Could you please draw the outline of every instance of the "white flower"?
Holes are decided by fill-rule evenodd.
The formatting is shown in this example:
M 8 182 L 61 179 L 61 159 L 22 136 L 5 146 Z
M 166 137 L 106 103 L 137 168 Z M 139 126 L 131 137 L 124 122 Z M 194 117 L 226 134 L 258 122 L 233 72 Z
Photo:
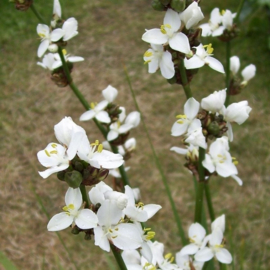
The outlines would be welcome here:
M 111 187 L 106 184 L 102 181 L 101 181 L 92 188 L 89 192 L 89 197 L 91 202 L 95 205 L 99 203 L 102 204 L 105 200 L 105 196 L 104 194 L 108 191 L 113 191 Z
M 196 253 L 201 247 L 203 243 L 203 240 L 206 234 L 206 232 L 204 228 L 198 223 L 194 223 L 189 227 L 189 231 L 188 233 L 191 244 L 189 244 L 182 248 L 180 252 L 181 256 L 188 255 L 192 255 Z
M 69 19 L 65 21 L 62 27 L 62 29 L 58 28 L 52 31 L 51 35 L 51 39 L 53 42 L 57 42 L 58 41 L 62 38 L 64 42 L 69 40 L 78 34 L 78 30 L 77 32 L 78 27 L 78 23 L 76 19 L 74 18 L 69 18 Z
M 49 46 L 51 42 L 51 36 L 50 29 L 47 25 L 43 24 L 38 24 L 37 27 L 37 32 L 41 39 L 41 42 L 38 49 L 37 53 L 38 57 L 42 57 L 44 53 L 45 53 Z
M 82 196 L 79 188 L 74 189 L 69 187 L 65 196 L 65 201 L 66 205 L 63 209 L 64 211 L 52 217 L 47 226 L 49 231 L 59 231 L 64 229 L 70 226 L 73 222 L 81 229 L 89 229 L 97 227 L 98 220 L 97 216 L 92 210 L 88 209 L 80 209 L 82 205 L 83 201 L 82 200 Z
M 52 71 L 53 70 L 55 69 L 53 68 L 55 61 L 56 61 L 53 53 L 49 53 L 47 54 L 43 57 L 42 62 L 37 62 L 37 66 L 38 65 L 46 69 L 48 69 Z
M 108 124 L 112 121 L 111 120 L 108 113 L 105 111 L 104 110 L 107 106 L 109 102 L 106 100 L 104 100 L 97 104 L 93 103 L 90 104 L 91 108 L 91 109 L 83 113 L 80 117 L 80 121 L 87 121 L 92 119 L 95 118 L 100 122 Z
M 54 28 L 55 27 L 58 20 L 61 19 L 61 6 L 59 0 L 54 0 L 53 11 L 53 20 L 51 22 L 51 26 Z
M 224 12 L 223 10 L 222 15 L 222 23 L 226 30 L 231 31 L 232 29 L 233 24 L 233 20 L 236 16 L 236 13 L 232 14 L 233 13 L 229 10 L 227 10 Z
M 165 15 L 163 24 L 160 29 L 157 28 L 149 30 L 146 30 L 146 33 L 142 36 L 142 40 L 149 43 L 159 45 L 164 45 L 168 43 L 172 49 L 183 53 L 188 55 L 191 54 L 190 48 L 189 41 L 186 35 L 178 31 L 181 25 L 181 22 L 178 13 L 172 10 L 173 9 L 168 9 Z
M 196 48 L 196 53 L 190 58 L 189 59 L 185 58 L 184 62 L 186 69 L 194 69 L 199 68 L 205 65 L 207 65 L 211 68 L 219 72 L 224 73 L 225 73 L 223 66 L 220 61 L 212 57 L 212 53 L 214 49 L 212 48 L 212 44 L 207 45 L 203 46 L 201 43 L 199 46 L 193 48 Z M 205 49 L 206 46 L 206 51 Z
M 114 191 L 106 191 L 104 194 L 105 199 L 108 200 L 109 200 L 117 205 L 118 208 L 122 210 L 126 207 L 128 203 L 128 199 L 127 195 L 120 192 Z
M 95 240 L 95 245 L 99 246 L 104 250 L 110 252 L 110 245 L 109 241 L 113 243 L 116 247 L 122 250 L 132 250 L 136 249 L 140 247 L 143 241 L 140 233 L 135 224 L 127 223 L 119 223 L 121 219 L 122 215 L 122 211 L 113 203 L 108 200 L 105 200 L 99 209 L 97 213 L 98 218 L 99 222 L 99 226 L 94 228 Z
M 63 50 L 62 51 L 66 62 L 70 62 L 72 63 L 84 61 L 84 58 L 79 56 L 71 56 L 68 54 L 67 53 L 65 49 Z M 59 54 L 57 53 L 58 54 L 54 54 L 54 57 L 55 61 L 52 66 L 54 70 L 55 69 L 59 67 L 62 66 L 62 62 Z
M 198 113 L 200 106 L 199 102 L 197 101 L 192 97 L 187 100 L 184 106 L 184 115 L 179 115 L 177 116 L 178 120 L 173 124 L 171 131 L 171 135 L 174 136 L 180 136 L 184 134 L 188 129 L 188 128 L 193 120 L 195 119 Z
M 189 126 L 185 141 L 186 142 L 192 144 L 193 146 L 197 146 L 205 149 L 207 148 L 207 144 L 205 138 L 205 137 L 202 132 L 201 121 L 198 119 L 194 119 Z
M 225 148 L 223 144 L 218 141 L 216 141 L 211 144 L 209 151 L 209 152 L 210 153 L 205 155 L 205 159 L 202 163 L 205 168 L 212 174 L 215 170 L 220 176 L 225 177 L 235 175 L 238 173 L 237 169 L 232 160 L 232 158 L 230 154 Z
M 192 261 L 192 259 L 187 255 L 181 255 L 181 253 L 179 252 L 177 253 L 176 254 L 176 261 L 177 265 L 182 269 L 180 270 L 201 270 L 203 268 L 204 262 Z
M 145 64 L 148 64 L 148 72 L 150 73 L 154 73 L 160 68 L 162 76 L 167 79 L 171 79 L 174 75 L 175 73 L 174 64 L 172 60 L 172 56 L 170 52 L 168 51 L 164 51 L 162 45 L 159 45 L 151 44 L 151 48 L 149 49 L 145 52 L 144 57 Z
M 93 167 L 97 168 L 98 169 L 102 168 L 105 169 L 115 169 L 123 165 L 124 161 L 122 155 L 118 154 L 115 154 L 109 151 L 105 150 L 103 150 L 103 148 L 102 144 L 100 144 L 98 140 L 91 144 L 89 142 L 87 136 L 84 136 L 81 140 L 81 142 L 78 148 L 78 150 L 77 154 L 80 158 L 88 163 Z
M 217 229 L 220 229 L 224 234 L 225 230 L 225 216 L 224 214 L 214 220 L 211 225 L 211 231 L 213 231 Z
M 125 124 L 130 125 L 134 128 L 137 127 L 140 123 L 140 113 L 136 111 L 132 111 L 134 112 L 129 113 L 125 120 Z
M 223 234 L 221 230 L 219 229 L 215 229 L 209 237 L 209 247 L 205 247 L 198 251 L 195 255 L 195 260 L 203 262 L 208 261 L 212 259 L 215 256 L 219 262 L 226 264 L 230 264 L 232 261 L 232 257 L 230 253 L 227 249 L 225 249 L 223 243 L 222 245 L 223 239 Z
M 124 210 L 125 215 L 127 215 L 132 221 L 145 222 L 153 216 L 162 208 L 160 205 L 152 204 L 144 205 L 141 203 L 135 204 L 135 200 L 133 191 L 132 190 L 129 186 L 125 186 L 125 194 L 127 195 L 128 199 L 128 204 L 126 208 Z
M 235 56 L 232 56 L 230 59 L 230 70 L 234 76 L 236 75 L 239 70 L 240 66 L 240 61 L 239 57 Z
M 201 9 L 196 1 L 192 2 L 183 12 L 179 14 L 181 21 L 184 22 L 186 29 L 189 29 L 198 24 L 204 17 L 203 13 L 202 13 Z
M 252 64 L 249 65 L 242 70 L 241 74 L 243 78 L 243 81 L 240 83 L 243 85 L 247 85 L 248 81 L 252 79 L 255 75 L 256 71 L 256 66 Z
M 67 154 L 71 159 L 74 158 L 80 146 L 83 141 L 83 139 L 86 135 L 86 133 L 84 129 L 74 123 L 71 117 L 64 117 L 59 123 L 54 126 L 55 135 L 58 141 L 67 148 Z
M 209 111 L 213 113 L 221 111 L 224 105 L 224 103 L 226 99 L 226 89 L 224 89 L 222 90 L 216 91 L 208 96 L 208 97 L 202 99 L 201 104 L 201 106 L 204 110 Z
M 48 169 L 44 171 L 39 173 L 41 177 L 46 178 L 50 176 L 52 174 L 67 169 L 69 166 L 69 161 L 74 157 L 70 158 L 66 153 L 66 148 L 59 144 L 55 143 L 49 143 L 45 149 L 38 152 L 37 155 L 39 161 L 43 166 L 48 168 Z
M 102 94 L 105 99 L 106 100 L 110 103 L 112 103 L 116 98 L 118 94 L 118 90 L 110 85 L 108 85 L 108 87 L 103 90 L 102 93 Z
M 222 15 L 220 13 L 219 8 L 214 8 L 211 13 L 209 22 L 204 24 L 200 25 L 200 27 L 202 30 L 202 35 L 203 37 L 212 35 L 213 37 L 222 35 L 223 32 L 225 28 L 222 24 L 221 26 L 222 19 Z

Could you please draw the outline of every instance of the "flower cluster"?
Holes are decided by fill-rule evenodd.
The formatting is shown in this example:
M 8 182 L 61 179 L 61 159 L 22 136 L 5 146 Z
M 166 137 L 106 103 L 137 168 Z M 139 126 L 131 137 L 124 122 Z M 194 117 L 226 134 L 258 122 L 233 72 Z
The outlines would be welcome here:
M 104 150 L 102 144 L 101 145 L 97 139 L 94 143 L 90 143 L 84 129 L 74 123 L 70 117 L 65 117 L 54 127 L 55 135 L 60 144 L 55 142 L 49 143 L 45 149 L 38 152 L 37 156 L 40 163 L 49 169 L 38 173 L 44 178 L 46 178 L 52 174 L 58 172 L 58 177 L 60 180 L 64 180 L 72 187 L 78 187 L 81 183 L 86 185 L 93 184 L 93 181 L 103 180 L 108 174 L 108 169 L 115 169 L 119 167 L 124 163 L 122 155 L 113 153 L 107 150 Z
M 233 20 L 236 16 L 236 13 L 233 13 L 229 10 L 223 10 L 220 12 L 219 8 L 214 8 L 211 13 L 208 23 L 206 23 L 199 26 L 202 30 L 202 36 L 214 36 L 212 37 L 222 36 L 221 41 L 222 39 L 226 41 L 231 39 L 235 37 L 236 33 L 235 32 L 235 25 L 233 24 Z
M 177 147 L 170 148 L 175 152 L 186 155 L 188 162 L 186 166 L 194 173 L 198 172 L 196 166 L 198 159 L 198 147 L 207 149 L 209 139 L 210 140 L 217 139 L 209 146 L 209 154 L 206 154 L 203 165 L 208 171 L 208 175 L 215 172 L 221 176 L 226 177 L 230 176 L 235 177 L 239 184 L 242 184 L 241 180 L 236 177 L 238 172 L 236 167 L 237 161 L 229 154 L 228 137 L 231 142 L 233 138 L 232 126 L 231 123 L 235 122 L 240 125 L 245 122 L 248 117 L 251 110 L 247 101 L 242 101 L 237 103 L 233 103 L 226 108 L 224 104 L 226 97 L 226 89 L 223 90 L 217 91 L 205 98 L 204 97 L 200 103 L 193 98 L 188 99 L 184 106 L 184 115 L 178 115 L 177 120 L 173 125 L 171 130 L 172 136 L 184 136 L 184 141 L 188 148 L 184 149 Z
M 42 62 L 38 62 L 37 64 L 45 69 L 49 69 L 52 73 L 51 79 L 60 87 L 65 87 L 69 83 L 63 70 L 62 65 L 61 57 L 59 53 L 59 50 L 67 64 L 68 69 L 71 73 L 73 67 L 73 63 L 78 62 L 84 61 L 84 58 L 79 56 L 70 56 L 66 51 L 61 48 L 67 45 L 67 42 L 78 34 L 78 23 L 76 19 L 72 17 L 64 21 L 61 17 L 61 8 L 59 0 L 54 0 L 53 14 L 50 26 L 43 24 L 38 24 L 37 29 L 37 33 L 41 39 L 41 42 L 38 49 L 37 54 L 39 58 L 43 56 Z M 47 51 L 51 52 L 45 55 L 44 55 Z
M 58 231 L 67 228 L 71 225 L 73 233 L 85 232 L 87 239 L 94 234 L 95 245 L 106 251 L 110 252 L 110 243 L 121 250 L 134 250 L 141 247 L 145 252 L 151 256 L 149 245 L 155 233 L 146 228 L 142 229 L 140 222 L 144 222 L 151 218 L 161 209 L 160 205 L 153 204 L 145 205 L 141 202 L 136 203 L 133 191 L 129 186 L 125 186 L 125 193 L 114 191 L 102 181 L 90 189 L 89 198 L 91 202 L 89 208 L 84 208 L 82 196 L 81 192 L 79 188 L 69 188 L 66 194 L 65 199 L 66 206 L 62 207 L 64 211 L 52 217 L 47 226 L 49 231 Z
M 206 235 L 206 231 L 199 223 L 195 223 L 190 226 L 188 233 L 190 244 L 183 247 L 180 251 L 176 253 L 175 258 L 170 252 L 164 256 L 164 246 L 162 243 L 155 241 L 148 244 L 151 250 L 152 256 L 150 257 L 146 254 L 142 252 L 140 253 L 135 250 L 126 250 L 121 254 L 126 264 L 128 270 L 135 269 L 159 269 L 166 270 L 170 269 L 187 270 L 200 270 L 204 267 L 204 262 L 211 260 L 214 256 L 220 263 L 228 264 L 232 262 L 232 257 L 229 251 L 225 247 L 224 249 L 225 243 L 223 236 L 225 229 L 225 217 L 223 214 L 211 223 L 211 234 Z
M 187 70 L 195 70 L 205 65 L 209 65 L 209 67 L 219 72 L 224 73 L 223 65 L 216 59 L 212 57 L 213 49 L 211 44 L 207 45 L 201 44 L 199 40 L 200 33 L 200 29 L 194 29 L 197 25 L 204 17 L 202 12 L 196 1 L 193 1 L 183 12 L 179 13 L 172 9 L 168 8 L 165 15 L 163 23 L 160 28 L 155 28 L 150 30 L 146 30 L 141 39 L 149 43 L 151 47 L 145 52 L 144 57 L 145 63 L 147 63 L 149 73 L 155 73 L 159 67 L 162 75 L 165 79 L 170 79 L 174 78 L 176 83 L 182 84 L 179 78 L 179 66 L 184 58 L 184 65 Z M 188 71 L 187 75 L 190 81 L 195 72 L 193 71 Z

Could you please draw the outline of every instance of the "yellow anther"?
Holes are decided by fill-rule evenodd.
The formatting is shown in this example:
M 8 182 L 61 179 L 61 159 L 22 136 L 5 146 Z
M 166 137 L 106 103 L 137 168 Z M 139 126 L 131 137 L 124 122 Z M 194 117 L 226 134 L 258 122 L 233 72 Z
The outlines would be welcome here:
M 57 154 L 58 153 L 57 150 L 54 150 L 50 151 L 50 154 Z
M 98 146 L 99 144 L 99 140 L 95 140 L 95 142 L 90 144 L 93 146 Z
M 148 233 L 147 231 L 146 239 L 149 240 L 153 239 L 155 236 L 155 232 L 153 231 L 149 231 Z
M 145 233 L 146 231 L 150 231 L 152 229 L 150 228 L 144 228 Z
M 214 50 L 214 48 L 212 48 L 212 44 L 210 42 L 210 44 L 202 46 L 207 49 L 206 50 L 208 54 L 212 54 Z
M 170 260 L 172 256 L 172 253 L 167 253 L 169 254 L 166 254 L 164 258 L 168 260 Z
M 113 233 L 113 230 L 111 229 L 108 230 L 110 231 L 108 232 Z
M 93 102 L 92 101 L 90 105 L 91 109 L 94 109 L 96 105 L 97 104 Z
M 46 150 L 45 149 L 45 153 L 49 158 L 50 156 L 50 155 L 48 151 Z
M 144 62 L 145 65 L 151 62 L 151 60 L 148 60 Z
M 45 34 L 39 33 L 38 35 L 42 38 L 46 37 Z
M 187 116 L 185 115 L 177 115 L 176 118 L 179 119 L 187 119 Z
M 167 34 L 167 30 L 166 32 L 165 28 L 169 28 L 170 30 L 171 26 L 172 25 L 166 24 L 165 25 L 161 25 L 161 29 L 160 27 L 162 33 L 165 34 Z
M 234 161 L 233 162 L 234 165 L 238 165 L 240 163 L 236 160 Z
M 117 234 L 116 236 L 112 236 L 113 239 L 117 238 Z
M 218 154 L 217 157 L 221 158 L 224 157 L 220 154 Z
M 226 11 L 224 10 L 223 10 L 219 13 L 223 16 L 224 15 Z
M 62 52 L 65 56 L 67 53 L 66 49 L 62 49 Z
M 63 209 L 64 211 L 69 212 L 70 210 L 74 210 L 75 208 L 76 207 L 72 204 L 67 205 L 69 206 L 64 206 Z
M 142 208 L 143 208 L 144 204 L 142 202 L 138 202 L 136 205 L 137 207 Z
M 101 153 L 103 149 L 103 145 L 101 144 L 99 144 L 98 147 L 97 152 Z
M 218 244 L 220 245 L 215 245 L 215 247 L 222 248 L 225 246 L 222 244 Z
M 144 54 L 144 57 L 150 57 L 154 54 L 152 52 L 148 51 L 147 50 Z
M 182 124 L 185 122 L 181 120 L 178 120 L 177 123 Z
M 54 148 L 57 148 L 57 144 L 52 144 L 50 145 Z
M 120 228 L 115 228 L 115 231 L 118 231 L 119 229 Z

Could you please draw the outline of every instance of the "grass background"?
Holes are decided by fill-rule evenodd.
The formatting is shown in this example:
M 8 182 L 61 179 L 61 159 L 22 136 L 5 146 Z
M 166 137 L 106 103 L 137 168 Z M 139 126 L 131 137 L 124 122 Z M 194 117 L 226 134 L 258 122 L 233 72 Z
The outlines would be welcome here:
M 36 32 L 37 19 L 30 10 L 25 13 L 16 11 L 13 5 L 5 0 L 0 2 L 1 23 L 0 28 L 0 107 L 1 164 L 0 185 L 1 212 L 0 249 L 19 269 L 76 269 L 105 268 L 111 255 L 106 256 L 92 241 L 83 241 L 83 235 L 73 236 L 66 230 L 59 233 L 68 249 L 68 254 L 55 233 L 50 233 L 46 231 L 47 218 L 37 198 L 39 197 L 50 217 L 59 211 L 63 205 L 66 187 L 53 176 L 43 181 L 36 171 L 44 169 L 37 162 L 36 153 L 54 139 L 53 126 L 65 116 L 71 116 L 74 121 L 85 128 L 91 140 L 103 139 L 92 122 L 78 123 L 79 116 L 85 111 L 68 88 L 60 89 L 51 82 L 49 73 L 35 64 L 38 60 L 36 53 L 39 42 Z M 194 195 L 192 179 L 187 171 L 183 168 L 184 158 L 169 151 L 170 147 L 180 144 L 179 138 L 170 137 L 170 130 L 176 115 L 182 112 L 185 98 L 182 88 L 176 85 L 171 86 L 158 74 L 147 74 L 147 67 L 143 65 L 142 55 L 147 49 L 147 44 L 140 40 L 145 28 L 151 29 L 162 24 L 164 13 L 151 10 L 150 1 L 112 0 L 73 1 L 62 0 L 63 18 L 75 17 L 79 23 L 79 35 L 70 41 L 67 50 L 73 55 L 83 56 L 85 61 L 76 65 L 72 73 L 75 82 L 89 102 L 102 100 L 101 92 L 109 83 L 119 90 L 118 103 L 126 107 L 128 112 L 135 109 L 124 73 L 123 67 L 126 66 L 153 141 L 172 190 L 174 199 L 186 230 L 193 220 L 194 208 Z M 226 236 L 228 249 L 234 254 L 234 263 L 226 269 L 270 269 L 270 210 L 269 128 L 270 111 L 269 107 L 270 63 L 270 53 L 266 43 L 269 32 L 269 20 L 264 9 L 260 9 L 257 13 L 251 15 L 241 25 L 240 37 L 232 41 L 232 55 L 240 55 L 242 68 L 251 63 L 257 66 L 257 75 L 240 95 L 232 98 L 233 102 L 247 99 L 253 109 L 248 121 L 241 126 L 234 125 L 235 140 L 231 145 L 231 152 L 239 161 L 239 175 L 245 184 L 240 188 L 232 179 L 213 178 L 210 184 L 216 215 L 226 214 L 227 224 Z M 165 243 L 167 252 L 178 252 L 182 247 L 168 202 L 145 135 L 142 126 L 131 132 L 137 139 L 137 152 L 128 164 L 132 167 L 128 174 L 133 187 L 140 186 L 143 203 L 160 203 L 164 208 L 148 223 L 156 230 L 156 239 Z M 216 90 L 224 88 L 224 77 L 205 66 L 195 77 L 191 85 L 194 96 L 198 100 Z M 201 6 L 206 18 L 212 9 L 217 6 L 223 9 L 237 10 L 237 1 L 216 1 L 210 0 L 202 2 Z M 203 44 L 213 43 L 215 57 L 225 63 L 225 45 L 220 41 L 209 38 L 203 40 Z M 36 0 L 35 6 L 49 24 L 53 1 Z

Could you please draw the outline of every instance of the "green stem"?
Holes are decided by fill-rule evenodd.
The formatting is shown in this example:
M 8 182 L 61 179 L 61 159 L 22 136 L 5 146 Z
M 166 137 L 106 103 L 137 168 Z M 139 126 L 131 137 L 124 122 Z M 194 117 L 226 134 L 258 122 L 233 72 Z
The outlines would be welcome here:
M 135 93 L 132 87 L 130 79 L 126 70 L 125 68 L 125 73 L 127 80 L 136 108 L 139 112 L 141 116 L 141 121 L 149 143 L 153 154 L 155 163 L 157 168 L 158 169 L 162 179 L 163 184 L 171 206 L 178 229 L 181 238 L 183 246 L 189 243 L 185 237 L 185 233 L 182 226 L 181 220 L 179 216 L 177 211 L 176 206 L 172 197 L 170 188 L 166 177 L 164 173 L 157 155 L 151 139 L 147 128 L 145 123 L 143 115 L 140 109 L 136 98 Z
M 89 202 L 88 195 L 86 191 L 86 189 L 84 185 L 80 185 L 80 189 L 82 196 L 84 204 L 85 202 L 85 207 L 88 208 L 89 208 Z
M 111 249 L 118 264 L 120 270 L 127 270 L 127 268 L 125 264 L 121 255 L 121 252 L 112 244 L 110 244 Z
M 234 20 L 236 24 L 239 20 L 239 18 L 244 4 L 245 0 L 241 0 L 238 7 L 237 12 L 237 14 Z
M 32 2 L 32 5 L 30 7 L 33 12 L 37 18 L 41 23 L 45 24 L 45 22 L 41 16 L 35 8 L 34 4 Z
M 202 214 L 203 200 L 203 196 L 205 183 L 204 168 L 202 164 L 203 161 L 205 157 L 205 149 L 204 149 L 200 147 L 199 150 L 199 160 L 198 167 L 199 177 L 199 181 L 197 185 L 196 201 L 195 208 L 195 216 L 194 218 L 195 222 L 201 223 L 202 221 Z
M 215 220 L 215 216 L 214 209 L 212 204 L 211 191 L 210 193 L 209 182 L 209 178 L 205 184 L 205 192 L 207 204 L 210 217 L 212 222 Z
M 230 84 L 230 64 L 231 48 L 231 42 L 229 41 L 227 42 L 226 43 L 226 71 L 225 69 L 226 75 L 226 80 L 225 82 L 227 90 L 227 94 L 225 104 L 226 108 L 229 104 L 230 100 L 230 88 L 229 90 Z
M 179 69 L 182 81 L 182 85 L 184 89 L 187 100 L 188 99 L 192 97 L 192 94 L 189 84 L 186 74 L 185 66 L 184 65 L 184 61 L 183 59 L 179 59 Z

